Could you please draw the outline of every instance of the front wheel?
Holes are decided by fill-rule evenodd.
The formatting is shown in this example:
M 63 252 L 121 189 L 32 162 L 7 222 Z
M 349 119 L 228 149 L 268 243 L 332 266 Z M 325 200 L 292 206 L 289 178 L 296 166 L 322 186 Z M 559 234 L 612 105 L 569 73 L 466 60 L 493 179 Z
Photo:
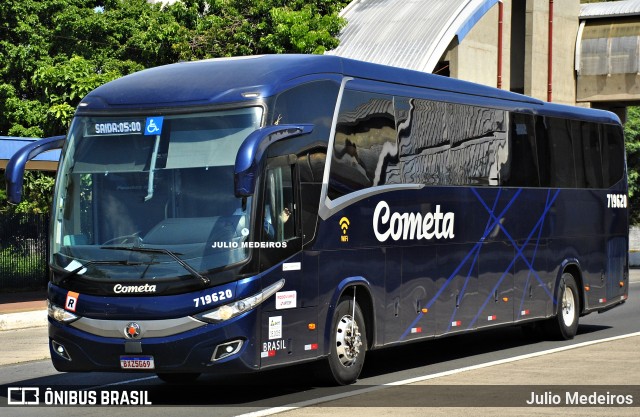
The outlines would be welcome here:
M 556 315 L 547 322 L 545 328 L 547 334 L 552 337 L 563 340 L 568 340 L 573 339 L 577 332 L 580 308 L 578 290 L 574 277 L 568 273 L 564 273 L 562 276 L 558 293 L 558 298 L 556 306 Z
M 351 299 L 343 298 L 338 304 L 335 311 L 332 323 L 331 347 L 328 359 L 327 357 L 329 375 L 332 380 L 341 385 L 345 385 L 350 384 L 356 381 L 362 369 L 367 349 L 367 341 L 365 323 L 364 318 L 358 303 Z

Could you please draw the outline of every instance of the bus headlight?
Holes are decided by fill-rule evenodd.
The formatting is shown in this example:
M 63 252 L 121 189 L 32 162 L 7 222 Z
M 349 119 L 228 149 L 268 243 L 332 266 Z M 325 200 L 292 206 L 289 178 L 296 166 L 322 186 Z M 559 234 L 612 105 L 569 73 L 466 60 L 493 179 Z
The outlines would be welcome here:
M 256 307 L 278 291 L 284 286 L 285 280 L 283 279 L 271 285 L 260 292 L 244 299 L 220 306 L 212 310 L 193 316 L 200 320 L 211 323 L 217 323 L 228 320 Z
M 48 316 L 59 322 L 64 323 L 70 323 L 80 318 L 78 316 L 57 306 L 53 304 L 49 301 L 47 301 L 47 308 Z

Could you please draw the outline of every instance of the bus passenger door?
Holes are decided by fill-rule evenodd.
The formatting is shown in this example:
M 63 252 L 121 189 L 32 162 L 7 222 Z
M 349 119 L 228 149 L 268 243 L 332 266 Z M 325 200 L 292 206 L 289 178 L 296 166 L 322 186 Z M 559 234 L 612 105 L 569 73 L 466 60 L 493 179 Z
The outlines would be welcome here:
M 263 195 L 261 207 L 260 271 L 266 271 L 263 287 L 284 278 L 284 287 L 265 303 L 261 320 L 262 336 L 260 341 L 261 361 L 262 367 L 313 357 L 317 354 L 317 332 L 310 329 L 310 323 L 317 323 L 317 274 L 317 262 L 312 258 L 306 260 L 302 252 L 302 238 L 300 208 L 300 192 L 295 167 L 295 155 L 269 159 L 263 180 Z

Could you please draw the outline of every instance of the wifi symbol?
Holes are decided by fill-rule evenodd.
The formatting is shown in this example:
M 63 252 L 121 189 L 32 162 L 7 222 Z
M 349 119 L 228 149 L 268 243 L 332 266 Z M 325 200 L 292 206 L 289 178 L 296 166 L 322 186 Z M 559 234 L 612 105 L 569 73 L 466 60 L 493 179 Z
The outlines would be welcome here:
M 345 217 L 342 217 L 339 222 L 341 228 L 344 235 L 346 235 L 347 231 L 349 227 L 350 223 L 349 219 Z

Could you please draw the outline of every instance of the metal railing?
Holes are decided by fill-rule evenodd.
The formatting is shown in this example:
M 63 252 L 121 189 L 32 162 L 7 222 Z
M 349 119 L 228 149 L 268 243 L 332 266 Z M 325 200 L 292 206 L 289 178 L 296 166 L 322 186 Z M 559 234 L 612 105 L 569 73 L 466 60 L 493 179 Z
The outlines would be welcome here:
M 0 213 L 0 291 L 44 288 L 47 284 L 48 278 L 47 262 L 49 215 L 41 214 L 25 214 L 21 213 L 7 214 Z

